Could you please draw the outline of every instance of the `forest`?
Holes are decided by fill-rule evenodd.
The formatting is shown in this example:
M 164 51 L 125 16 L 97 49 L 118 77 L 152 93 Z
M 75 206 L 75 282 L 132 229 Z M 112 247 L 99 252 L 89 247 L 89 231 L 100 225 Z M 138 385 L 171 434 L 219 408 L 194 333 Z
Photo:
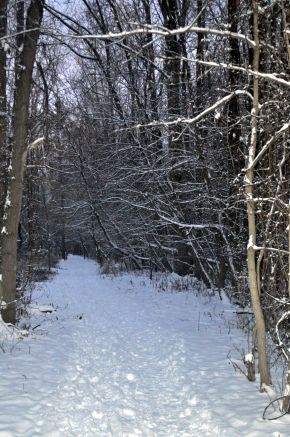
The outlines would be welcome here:
M 290 208 L 289 191 L 290 169 L 289 109 L 290 85 L 290 0 L 0 0 L 0 298 L 2 319 L 15 325 L 21 306 L 21 291 L 43 271 L 50 271 L 58 260 L 72 254 L 94 259 L 108 272 L 117 266 L 124 271 L 146 271 L 150 279 L 157 272 L 170 272 L 182 277 L 189 276 L 200 280 L 210 292 L 221 296 L 221 289 L 238 309 L 253 312 L 251 350 L 246 363 L 248 379 L 253 381 L 259 373 L 261 391 L 271 384 L 271 355 L 280 356 L 285 370 L 289 364 L 290 278 Z M 290 366 L 284 373 L 283 411 L 289 411 Z

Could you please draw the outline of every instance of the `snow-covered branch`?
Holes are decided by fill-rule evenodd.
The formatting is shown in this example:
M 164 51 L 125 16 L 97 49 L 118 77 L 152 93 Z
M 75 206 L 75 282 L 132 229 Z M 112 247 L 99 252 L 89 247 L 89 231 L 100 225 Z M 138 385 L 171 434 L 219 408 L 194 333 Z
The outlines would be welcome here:
M 289 251 L 281 249 L 271 247 L 263 246 L 258 246 L 254 244 L 252 239 L 250 237 L 247 247 L 249 250 L 250 248 L 254 250 L 255 251 L 261 251 L 259 250 L 266 251 L 277 252 L 283 254 L 289 255 Z
M 240 71 L 252 76 L 263 79 L 270 82 L 273 82 L 285 87 L 290 88 L 290 81 L 288 81 L 280 77 L 275 73 L 270 74 L 252 70 L 251 68 L 247 68 L 226 63 L 210 61 L 194 60 L 194 62 L 207 66 L 218 68 L 230 69 L 231 70 Z M 189 59 L 185 58 L 183 58 L 187 60 Z
M 41 137 L 37 139 L 28 145 L 27 150 L 32 150 L 36 148 L 40 145 L 42 145 L 45 139 L 44 137 Z
M 214 35 L 233 38 L 242 41 L 246 42 L 250 47 L 255 47 L 255 42 L 244 34 L 236 33 L 224 30 L 215 29 L 199 27 L 193 26 L 192 24 L 172 30 L 166 28 L 161 26 L 156 27 L 149 25 L 141 24 L 135 29 L 119 32 L 110 32 L 106 34 L 85 34 L 81 35 L 58 33 L 52 35 L 75 39 L 79 39 L 84 40 L 84 39 L 103 40 L 110 40 L 114 39 L 116 40 L 126 38 L 130 36 L 139 35 L 144 35 L 148 34 L 160 36 L 165 37 L 179 35 L 189 33 L 199 33 L 203 34 Z
M 259 161 L 267 150 L 285 133 L 290 129 L 290 120 L 289 122 L 284 124 L 280 130 L 275 133 L 276 134 L 272 136 L 262 148 L 250 165 L 251 170 L 253 168 L 254 168 Z
M 283 353 L 287 361 L 289 360 L 289 352 L 288 350 L 282 341 L 281 338 L 280 334 L 279 329 L 280 324 L 286 320 L 289 319 L 290 315 L 290 311 L 286 311 L 280 318 L 276 324 L 276 328 L 275 329 L 279 347 L 281 347 Z
M 41 30 L 40 29 L 39 27 L 34 27 L 36 28 L 29 29 L 25 29 L 25 30 L 6 35 L 1 37 L 0 40 L 1 43 L 9 39 L 14 38 L 21 35 L 34 32 L 37 31 Z
M 210 228 L 221 229 L 222 225 L 218 224 L 211 223 L 197 224 L 190 224 L 182 223 L 180 222 L 165 216 L 161 214 L 159 214 L 159 217 L 168 223 L 175 225 L 180 228 L 193 229 L 208 229 Z
M 229 102 L 234 96 L 244 95 L 252 99 L 252 95 L 248 91 L 242 90 L 238 90 L 234 92 L 225 96 L 207 108 L 196 116 L 192 118 L 188 118 L 180 117 L 174 120 L 168 121 L 156 121 L 143 125 L 137 125 L 133 127 L 137 129 L 146 127 L 163 126 L 172 126 L 181 124 L 185 124 L 189 125 L 197 122 L 207 115 Z

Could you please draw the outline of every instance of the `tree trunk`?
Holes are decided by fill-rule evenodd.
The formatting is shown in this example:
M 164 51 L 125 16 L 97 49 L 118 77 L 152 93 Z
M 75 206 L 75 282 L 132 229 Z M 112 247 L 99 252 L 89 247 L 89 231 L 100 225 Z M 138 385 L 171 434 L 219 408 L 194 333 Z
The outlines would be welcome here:
M 27 125 L 29 113 L 29 103 L 32 80 L 33 69 L 36 53 L 37 44 L 40 31 L 38 30 L 42 20 L 43 8 L 43 2 L 40 0 L 31 0 L 26 19 L 26 31 L 23 41 L 23 49 L 19 56 L 19 61 L 16 67 L 16 73 L 12 128 L 13 130 L 13 137 L 11 147 L 12 154 L 11 159 L 11 169 L 8 175 L 8 185 L 6 198 L 2 234 L 2 263 L 1 268 L 3 284 L 2 296 L 0 296 L 7 304 L 7 308 L 3 311 L 3 319 L 7 322 L 15 323 L 16 319 L 16 310 L 15 306 L 16 292 L 17 247 L 17 243 L 18 227 L 20 215 L 22 198 L 24 169 L 26 160 L 27 148 Z
M 288 352 L 288 367 L 286 385 L 284 392 L 284 396 L 285 396 L 283 400 L 282 409 L 283 412 L 288 412 L 289 414 L 290 408 L 290 357 Z M 289 253 L 288 258 L 288 297 L 290 297 L 290 200 L 289 198 L 288 213 L 288 249 Z
M 6 176 L 7 164 L 6 166 L 7 158 L 7 110 L 6 87 L 7 78 L 6 73 L 6 51 L 5 42 L 0 45 L 0 263 L 2 258 L 2 235 L 4 206 L 6 191 Z M 7 30 L 7 0 L 0 0 L 0 38 L 5 37 Z M 3 293 L 2 289 L 3 285 L 2 278 L 0 269 L 0 299 Z
M 253 197 L 254 169 L 253 163 L 256 153 L 258 125 L 259 103 L 259 79 L 254 76 L 253 83 L 253 101 L 251 125 L 251 140 L 249 149 L 248 160 L 246 168 L 245 185 L 245 190 L 247 207 L 248 225 L 249 238 L 247 251 L 248 273 L 248 279 L 252 305 L 255 317 L 258 352 L 259 366 L 261 389 L 263 388 L 263 385 L 271 385 L 271 379 L 267 359 L 266 336 L 266 332 L 264 316 L 260 299 L 257 278 L 255 249 L 256 243 L 256 230 L 255 205 Z M 258 0 L 253 0 L 253 31 L 255 43 L 253 54 L 253 70 L 259 71 L 259 40 L 258 17 Z
M 234 96 L 229 103 L 229 112 L 228 116 L 229 122 L 228 138 L 229 152 L 229 170 L 232 175 L 237 175 L 243 167 L 244 163 L 242 162 L 243 150 L 240 150 L 240 146 L 241 128 L 238 122 L 239 116 L 239 103 L 238 96 Z M 238 12 L 239 0 L 228 1 L 228 20 L 230 32 L 237 33 L 238 31 Z M 229 43 L 229 63 L 233 65 L 240 65 L 240 57 L 239 44 L 238 39 L 230 38 Z M 239 72 L 229 69 L 228 77 L 229 79 L 229 85 L 232 93 L 239 85 L 239 79 L 240 75 Z
M 60 201 L 61 209 L 61 255 L 63 260 L 67 260 L 66 239 L 65 218 L 65 209 L 64 207 L 65 203 L 65 199 L 64 194 L 65 193 L 61 192 L 61 197 Z
M 0 44 L 0 226 L 2 221 L 3 211 L 5 195 L 5 183 L 6 161 L 6 157 L 7 121 L 7 110 L 6 87 L 7 78 L 6 75 L 6 47 L 5 42 Z M 0 0 L 0 38 L 5 37 L 7 30 L 7 0 Z

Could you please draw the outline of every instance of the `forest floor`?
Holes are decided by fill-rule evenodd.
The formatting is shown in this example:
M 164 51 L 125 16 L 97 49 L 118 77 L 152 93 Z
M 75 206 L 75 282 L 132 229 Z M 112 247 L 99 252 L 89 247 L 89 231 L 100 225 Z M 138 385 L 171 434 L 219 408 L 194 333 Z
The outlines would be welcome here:
M 0 331 L 0 373 L 0 437 L 36 436 L 123 437 L 150 436 L 154 437 L 259 436 L 289 436 L 290 416 L 273 421 L 262 420 L 262 413 L 269 400 L 268 395 L 259 393 L 258 383 L 249 383 L 240 372 L 235 371 L 229 357 L 242 367 L 242 350 L 247 348 L 246 334 L 237 328 L 237 309 L 227 302 L 192 291 L 178 292 L 171 290 L 163 291 L 144 276 L 124 274 L 113 277 L 101 275 L 96 264 L 80 257 L 70 256 L 67 261 L 60 262 L 56 273 L 50 281 L 37 284 L 30 307 L 31 333 L 21 341 L 16 331 L 12 337 L 5 334 L 7 330 L 3 325 Z

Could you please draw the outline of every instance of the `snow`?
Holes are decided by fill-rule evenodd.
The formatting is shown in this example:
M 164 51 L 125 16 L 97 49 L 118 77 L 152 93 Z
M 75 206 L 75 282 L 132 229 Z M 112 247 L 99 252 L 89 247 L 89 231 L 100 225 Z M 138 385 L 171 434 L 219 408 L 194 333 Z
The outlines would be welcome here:
M 245 355 L 245 360 L 244 358 L 245 363 L 254 363 L 254 357 L 252 353 L 249 353 Z
M 6 198 L 6 199 L 4 207 L 6 209 L 11 206 L 11 201 L 8 195 Z
M 2 300 L 1 302 L 0 300 L 0 309 L 6 309 L 7 305 L 6 301 Z M 2 275 L 0 275 L 1 276 L 0 280 L 2 281 Z
M 31 335 L 21 341 L 15 337 L 6 342 L 6 348 L 0 359 L 0 437 L 22 436 L 67 437 L 79 436 L 90 437 L 143 437 L 241 436 L 288 436 L 290 421 L 287 416 L 275 421 L 263 421 L 262 413 L 269 400 L 268 396 L 259 392 L 258 383 L 249 383 L 243 374 L 235 373 L 227 355 L 243 364 L 247 342 L 245 334 L 236 328 L 236 311 L 227 300 L 222 301 L 191 292 L 160 291 L 143 275 L 101 276 L 96 263 L 71 255 L 67 261 L 60 262 L 57 274 L 50 281 L 37 285 L 31 312 Z M 53 313 L 40 313 L 39 308 L 55 308 Z
M 3 51 L 4 49 L 4 52 L 8 52 L 10 47 L 9 48 L 9 44 L 5 41 L 2 40 L 1 42 L 2 48 Z
M 3 320 L 1 316 L 0 317 L 0 354 L 5 353 L 8 351 L 12 351 L 13 349 L 17 344 L 23 337 L 23 336 L 27 335 L 27 331 L 24 330 L 22 331 L 11 325 L 7 325 Z M 6 307 L 3 303 L 6 304 L 2 300 L 2 307 Z M 5 373 L 2 373 L 2 379 L 4 374 Z M 0 435 L 2 436 L 1 432 Z M 1 417 L 1 412 L 0 415 Z M 0 428 L 1 430 L 1 425 Z
M 254 248 L 253 237 L 252 233 L 249 237 L 248 243 L 247 246 L 247 250 L 252 249 L 250 248 Z
M 30 311 L 33 312 L 51 313 L 55 311 L 55 308 L 53 306 L 49 305 L 33 305 L 30 307 Z

